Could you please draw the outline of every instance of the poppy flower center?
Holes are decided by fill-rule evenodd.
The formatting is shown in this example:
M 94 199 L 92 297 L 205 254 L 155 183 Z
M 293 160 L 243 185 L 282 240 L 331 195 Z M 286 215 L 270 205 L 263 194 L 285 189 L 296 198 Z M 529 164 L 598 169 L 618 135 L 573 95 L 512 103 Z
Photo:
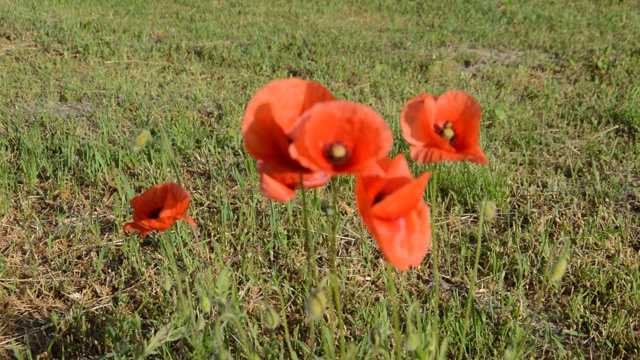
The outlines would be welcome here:
M 164 208 L 160 207 L 156 209 L 152 210 L 149 216 L 149 219 L 155 219 L 159 218 L 159 216 L 161 212 L 163 209 Z
M 324 151 L 324 156 L 331 164 L 336 165 L 341 165 L 347 163 L 349 159 L 349 152 L 346 146 L 342 142 L 339 141 L 328 144 L 325 148 Z
M 450 141 L 450 144 L 453 145 L 454 140 L 455 142 L 456 135 L 452 127 L 452 126 L 451 122 L 447 121 L 446 121 L 442 127 L 441 127 L 437 125 L 434 126 L 435 130 L 436 133 L 443 138 Z

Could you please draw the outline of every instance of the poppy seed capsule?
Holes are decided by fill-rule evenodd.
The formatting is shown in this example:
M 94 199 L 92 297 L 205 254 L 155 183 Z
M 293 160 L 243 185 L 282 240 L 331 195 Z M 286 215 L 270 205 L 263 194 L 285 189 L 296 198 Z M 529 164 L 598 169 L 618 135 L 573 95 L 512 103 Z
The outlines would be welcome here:
M 325 158 L 333 165 L 339 165 L 344 164 L 348 161 L 349 157 L 349 152 L 346 146 L 341 142 L 334 142 L 326 146 L 324 153 Z

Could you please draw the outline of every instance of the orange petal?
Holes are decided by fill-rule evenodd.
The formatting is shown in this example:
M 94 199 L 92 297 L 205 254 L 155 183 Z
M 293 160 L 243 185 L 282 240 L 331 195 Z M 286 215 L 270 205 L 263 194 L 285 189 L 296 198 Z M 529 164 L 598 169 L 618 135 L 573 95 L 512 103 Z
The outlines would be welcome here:
M 446 121 L 450 122 L 456 135 L 456 139 L 453 145 L 458 151 L 477 146 L 479 140 L 480 122 L 482 114 L 481 108 L 474 97 L 461 91 L 454 90 L 452 91 L 447 91 L 438 98 L 436 104 L 436 118 L 435 123 L 441 127 Z
M 144 238 L 151 230 L 141 226 L 135 222 L 124 223 L 123 230 L 126 231 L 139 231 Z
M 286 203 L 292 199 L 295 195 L 295 189 L 300 188 L 300 174 L 291 172 L 277 173 L 272 173 L 259 161 L 257 166 L 260 174 L 260 184 L 263 196 L 273 200 Z M 330 180 L 330 175 L 323 173 L 311 173 L 303 175 L 303 180 L 304 188 L 308 189 L 322 186 Z
M 436 99 L 431 94 L 423 93 L 407 101 L 402 111 L 400 120 L 403 136 L 410 144 L 418 146 L 430 142 L 433 124 L 435 119 L 435 107 Z
M 460 152 L 454 152 L 446 151 L 436 148 L 427 147 L 411 146 L 410 149 L 411 158 L 415 161 L 421 163 L 430 163 L 450 161 L 469 161 L 484 165 L 489 164 L 481 149 L 477 146 L 468 152 L 464 153 Z
M 281 182 L 278 181 L 269 175 L 269 174 L 263 173 L 260 176 L 260 186 L 263 196 L 270 199 L 281 202 L 285 203 L 290 201 L 295 195 L 295 188 L 290 187 Z
M 305 111 L 318 102 L 334 100 L 332 94 L 323 86 L 316 82 L 293 78 L 272 81 L 257 92 L 250 101 L 246 108 L 242 126 L 242 134 L 246 149 L 254 158 L 267 162 L 272 167 L 280 171 L 288 171 L 301 172 L 305 170 L 295 161 L 291 158 L 288 152 L 289 139 L 288 134 L 297 122 L 300 115 Z
M 392 134 L 383 118 L 373 110 L 363 105 L 343 100 L 319 103 L 301 116 L 300 121 L 290 134 L 293 141 L 289 147 L 289 153 L 304 166 L 315 171 L 331 173 L 355 173 L 362 175 L 383 174 L 376 160 L 384 157 L 390 150 L 393 142 Z M 348 158 L 346 162 L 338 164 L 332 163 L 325 155 L 327 145 L 341 143 L 347 150 Z
M 418 267 L 428 251 L 431 241 L 431 233 L 429 213 L 428 207 L 423 204 L 406 216 L 392 221 L 386 221 L 378 219 L 373 220 L 374 233 L 376 234 L 375 239 L 381 251 L 386 259 L 395 267 L 401 271 L 405 271 L 411 266 Z
M 423 202 L 423 196 L 430 174 L 429 172 L 426 172 L 417 179 L 413 180 L 409 183 L 394 191 L 379 202 L 372 205 L 372 215 L 377 218 L 381 219 L 390 220 L 398 218 L 405 215 L 410 212 Z

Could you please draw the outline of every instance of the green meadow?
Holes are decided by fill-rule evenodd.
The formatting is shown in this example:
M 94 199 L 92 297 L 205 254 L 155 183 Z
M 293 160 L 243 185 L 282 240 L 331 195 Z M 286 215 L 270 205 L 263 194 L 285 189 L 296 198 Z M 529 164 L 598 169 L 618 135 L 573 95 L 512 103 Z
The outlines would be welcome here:
M 637 2 L 608 0 L 558 1 L 282 1 L 0 0 L 0 358 L 33 359 L 230 359 L 342 358 L 347 359 L 640 359 L 640 13 Z M 490 162 L 485 166 L 470 163 L 410 164 L 414 176 L 431 169 L 438 179 L 428 185 L 424 199 L 431 209 L 438 273 L 434 276 L 434 252 L 430 250 L 418 269 L 387 272 L 385 261 L 358 214 L 354 197 L 354 177 L 341 176 L 328 186 L 305 192 L 319 278 L 308 279 L 301 192 L 286 205 L 262 197 L 254 159 L 246 152 L 240 132 L 244 109 L 253 94 L 268 82 L 288 76 L 321 82 L 338 98 L 364 103 L 382 115 L 395 135 L 392 155 L 410 152 L 398 121 L 405 101 L 425 91 L 437 96 L 455 88 L 473 95 L 482 106 L 481 146 Z M 177 180 L 192 194 L 189 215 L 198 223 L 195 230 L 183 222 L 145 237 L 121 229 L 133 216 L 129 201 L 152 185 Z M 318 320 L 309 319 L 307 297 L 325 282 L 335 255 L 342 321 L 338 321 L 334 294 L 327 291 L 329 304 Z M 495 201 L 498 216 L 490 221 L 479 221 L 482 201 Z M 146 129 L 153 137 L 140 151 L 133 151 L 132 140 Z M 336 226 L 336 249 L 332 253 L 328 239 Z M 478 274 L 474 292 L 469 290 L 475 268 Z M 339 194 L 334 205 L 331 187 Z

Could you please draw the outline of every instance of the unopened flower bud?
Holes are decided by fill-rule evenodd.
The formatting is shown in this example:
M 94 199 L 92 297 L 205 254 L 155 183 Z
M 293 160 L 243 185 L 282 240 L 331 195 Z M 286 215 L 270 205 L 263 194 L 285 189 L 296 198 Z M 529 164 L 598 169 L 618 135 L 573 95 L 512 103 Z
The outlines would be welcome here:
M 271 330 L 275 329 L 279 326 L 280 322 L 280 316 L 278 312 L 274 309 L 271 307 L 267 307 L 263 316 L 263 323 L 265 327 Z
M 308 297 L 306 303 L 306 313 L 309 319 L 313 320 L 317 320 L 321 318 L 324 313 L 325 309 L 327 305 L 327 299 L 325 293 L 321 290 L 314 290 Z
M 167 275 L 164 279 L 163 286 L 164 290 L 168 292 L 169 291 L 171 290 L 172 286 L 172 279 L 168 276 Z
M 567 255 L 563 254 L 557 261 L 553 266 L 550 273 L 549 278 L 550 283 L 556 283 L 560 281 L 564 275 L 566 271 L 568 266 L 568 262 Z
M 370 329 L 369 334 L 369 339 L 372 345 L 377 346 L 381 343 L 382 339 L 382 333 L 379 326 L 375 326 Z
M 496 204 L 492 201 L 486 201 L 483 206 L 482 211 L 483 218 L 485 221 L 489 221 L 493 219 L 497 216 L 497 208 Z
M 407 335 L 406 344 L 407 351 L 412 352 L 417 350 L 421 343 L 421 339 L 419 334 L 413 331 Z
M 203 311 L 208 314 L 211 310 L 211 302 L 209 296 L 203 291 L 201 291 L 200 294 L 200 304 Z
M 133 147 L 134 152 L 137 152 L 141 150 L 151 138 L 151 133 L 148 129 L 144 129 L 137 135 L 133 141 L 132 147 Z

